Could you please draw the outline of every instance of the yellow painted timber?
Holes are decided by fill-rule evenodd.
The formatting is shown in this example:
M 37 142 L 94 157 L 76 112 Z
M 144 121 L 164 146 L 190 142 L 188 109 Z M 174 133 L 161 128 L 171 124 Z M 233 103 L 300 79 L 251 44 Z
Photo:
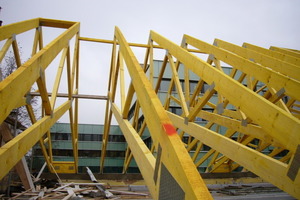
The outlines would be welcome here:
M 270 136 L 276 138 L 280 143 L 293 152 L 295 152 L 297 147 L 300 142 L 300 136 L 297 131 L 300 130 L 300 120 L 290 115 L 270 102 L 231 78 L 225 75 L 217 69 L 214 68 L 196 56 L 188 52 L 177 45 L 156 33 L 151 30 L 152 39 L 160 45 L 169 50 L 169 52 L 187 67 L 209 84 L 215 83 L 215 90 L 229 100 L 234 105 L 242 111 L 256 123 L 260 125 Z
M 0 62 L 2 62 L 2 60 L 4 57 L 9 48 L 12 43 L 12 38 L 11 37 L 7 39 L 0 52 Z
M 276 46 L 272 46 L 271 45 L 270 50 L 277 51 L 281 53 L 295 57 L 299 59 L 300 59 L 300 53 L 295 51 L 290 50 L 285 48 L 275 47 Z
M 132 152 L 128 152 L 131 150 L 130 149 L 128 146 L 126 150 L 126 154 L 125 158 L 126 162 L 124 161 L 123 173 L 125 173 L 126 172 L 133 157 L 133 156 Z M 140 129 L 139 130 L 138 135 L 141 137 L 143 134 L 145 130 L 146 126 L 146 121 L 144 120 L 142 124 Z M 137 127 L 138 125 L 138 123 L 136 123 L 136 125 Z M 137 128 L 135 127 L 135 128 L 136 130 Z M 128 153 L 128 156 L 127 154 Z
M 38 86 L 42 101 L 44 111 L 46 115 L 50 115 L 52 114 L 52 110 L 50 101 L 48 97 L 48 94 L 46 86 L 45 73 L 43 69 L 40 69 L 40 76 L 37 80 L 36 82 Z
M 43 37 L 43 31 L 41 30 L 43 30 L 41 26 L 39 26 L 38 29 L 39 35 L 38 33 L 38 38 L 39 50 L 43 50 L 41 49 L 44 48 Z
M 74 161 L 54 161 L 53 160 L 52 165 L 56 173 L 76 173 L 76 169 L 74 168 L 76 168 L 75 163 Z
M 33 44 L 31 56 L 34 56 L 32 55 L 36 54 L 39 40 L 40 36 L 40 31 L 38 30 L 42 28 L 41 27 L 37 27 L 35 33 Z
M 49 171 L 52 172 L 53 170 L 51 166 L 52 158 L 52 149 L 47 149 L 49 150 L 49 154 L 45 146 L 45 141 L 42 136 L 39 140 L 39 142 L 45 161 L 47 164 Z M 32 123 L 33 124 L 37 123 L 35 122 L 37 121 L 34 113 L 33 108 L 30 104 L 27 104 L 26 107 L 26 109 L 28 113 L 30 119 Z M 49 140 L 48 136 L 46 139 Z M 48 129 L 47 133 L 47 135 L 49 131 Z
M 201 160 L 199 160 L 194 164 L 198 167 L 199 166 L 204 162 L 214 153 L 215 153 L 215 150 L 214 149 L 210 149 L 207 153 L 204 153 L 206 154 L 199 159 Z
M 64 48 L 59 65 L 57 71 L 57 73 L 55 77 L 55 81 L 53 85 L 52 94 L 50 104 L 51 104 L 51 108 L 53 109 L 55 108 L 55 104 L 58 91 L 60 83 L 63 70 L 66 56 L 67 56 L 68 48 L 67 46 L 66 48 Z M 70 89 L 67 91 L 70 91 L 71 87 Z M 68 75 L 70 74 L 69 72 Z
M 172 57 L 169 53 L 168 55 L 169 63 L 172 71 L 173 77 L 173 79 L 175 83 L 180 100 L 180 104 L 182 108 L 185 117 L 189 115 L 189 111 L 187 106 L 186 103 L 185 97 L 183 93 L 183 92 L 179 78 L 177 70 Z M 176 64 L 179 65 L 179 63 Z
M 191 98 L 190 99 L 190 106 L 194 106 L 196 101 L 198 98 L 199 92 L 200 94 L 202 87 L 203 89 L 204 82 L 203 80 L 199 80 L 197 84 L 195 89 L 194 90 Z
M 129 111 L 129 106 L 131 106 L 132 96 L 130 97 L 131 93 L 132 95 L 133 86 L 131 82 L 130 84 L 128 93 L 129 98 L 126 98 L 126 101 L 122 103 L 122 100 L 121 103 L 121 109 L 123 114 L 123 118 L 126 119 Z M 123 167 L 123 172 L 121 173 L 126 173 L 127 170 L 133 157 L 133 155 L 131 151 L 129 146 L 127 146 L 125 155 Z M 132 125 L 137 131 L 139 114 L 140 107 L 139 102 L 140 101 L 136 100 L 135 105 L 133 117 Z M 147 65 L 150 53 L 154 53 L 152 51 L 150 52 L 150 48 L 151 47 L 147 48 L 144 60 L 144 70 L 147 70 Z M 124 86 L 125 82 L 124 78 L 123 81 L 120 77 L 120 87 Z M 120 74 L 122 77 L 122 67 L 124 71 L 124 65 L 120 66 Z M 125 103 L 126 105 L 127 103 L 126 110 L 124 113 Z M 146 126 L 145 125 L 145 122 L 144 120 L 142 127 Z M 121 87 L 121 97 L 122 95 L 122 90 L 124 90 L 124 88 L 122 89 Z M 148 43 L 152 42 L 150 41 L 150 39 Z M 130 102 L 127 101 L 131 100 L 130 101 Z M 153 51 L 152 47 L 151 48 Z M 123 61 L 123 56 L 122 59 Z
M 158 191 L 155 185 L 153 177 L 154 177 L 155 159 L 154 157 L 144 142 L 132 126 L 128 121 L 129 120 L 123 120 L 122 114 L 118 108 L 115 103 L 111 103 L 113 113 L 116 118 L 121 129 L 128 144 L 131 148 L 132 153 L 138 166 L 149 189 L 149 190 L 154 197 L 158 196 Z
M 258 175 L 265 180 L 273 184 L 279 188 L 287 192 L 296 198 L 300 198 L 300 176 L 298 175 L 296 180 L 292 181 L 287 175 L 288 168 L 286 164 L 274 159 L 270 157 L 245 146 L 235 141 L 199 125 L 195 123 L 190 122 L 186 125 L 183 118 L 172 113 L 168 112 L 169 117 L 176 126 L 182 130 L 189 133 L 194 137 L 201 141 L 205 144 L 216 150 Z
M 259 53 L 252 50 L 235 45 L 228 42 L 217 39 L 215 39 L 214 45 L 230 51 L 238 55 L 248 59 L 253 59 L 255 63 L 259 63 L 276 71 L 296 79 L 300 81 L 300 67 L 274 58 L 270 56 Z
M 39 18 L 39 22 L 40 26 L 52 27 L 61 28 L 65 28 L 67 29 L 71 27 L 75 24 L 79 22 L 68 21 L 60 20 L 59 20 L 43 18 Z
M 134 89 L 132 83 L 130 83 L 127 94 L 124 106 L 123 113 L 123 117 L 125 120 L 128 116 L 129 111 L 131 104 L 132 99 L 134 94 Z
M 181 101 L 172 95 L 171 96 L 170 94 L 169 99 L 172 100 L 179 105 L 181 105 Z
M 199 158 L 201 159 L 194 164 L 197 166 L 199 166 L 206 160 L 214 153 L 216 153 L 216 150 L 214 149 L 212 149 L 206 153 L 202 158 Z M 230 138 L 230 137 L 234 135 L 236 131 L 231 129 L 228 129 L 224 135 L 224 137 Z M 208 168 L 207 167 L 206 172 L 207 172 L 212 169 L 209 169 L 209 166 L 213 163 L 209 163 L 211 164 L 207 166 Z M 222 163 L 224 162 L 220 162 L 220 164 Z
M 199 166 L 209 158 L 212 154 L 216 152 L 215 149 L 212 149 L 208 151 L 204 156 L 199 159 L 201 160 L 199 160 L 194 164 L 197 166 Z M 231 129 L 228 129 L 224 135 L 224 137 L 225 137 L 229 138 L 235 134 L 235 131 Z
M 203 146 L 203 143 L 199 141 L 197 141 L 197 145 L 196 150 L 195 150 L 193 155 L 192 158 L 193 162 L 195 162 Z M 194 138 L 194 140 L 192 142 L 196 140 Z
M 191 151 L 194 146 L 200 141 L 196 139 L 195 139 L 190 143 L 189 144 L 187 147 L 187 151 Z M 204 126 L 209 129 L 210 129 L 214 124 L 215 123 L 209 122 Z M 201 143 L 200 147 L 202 145 Z M 195 157 L 197 156 L 195 155 L 194 155 Z
M 34 124 L 10 141 L 0 148 L 0 159 L 2 163 L 0 166 L 0 179 L 2 179 L 17 162 L 25 155 L 28 151 L 46 132 L 71 106 L 71 102 L 67 101 L 55 110 L 52 117 L 46 116 L 39 120 Z
M 15 35 L 13 38 L 12 44 L 14 55 L 15 60 L 17 68 L 19 68 L 21 65 L 21 61 L 20 54 L 18 46 Z
M 207 165 L 206 171 L 205 171 L 206 173 L 210 171 L 209 169 L 210 169 L 212 165 L 216 162 L 216 160 L 220 154 L 219 152 L 215 151 L 212 156 L 208 164 Z M 223 162 L 217 169 L 220 169 L 217 171 L 215 170 L 214 172 L 218 173 L 221 172 L 223 173 L 230 172 L 229 168 L 227 163 Z M 226 167 L 223 166 L 225 165 Z
M 39 26 L 39 18 L 34 18 L 36 19 L 32 19 L 24 21 L 11 24 L 2 26 L 0 28 L 0 41 L 1 41 L 8 38 L 12 37 L 12 35 L 16 35 L 27 31 L 35 28 Z
M 160 86 L 163 76 L 164 73 L 167 65 L 168 59 L 168 58 L 165 54 L 163 62 L 160 69 L 159 75 L 157 79 L 157 83 L 155 88 L 155 92 L 157 93 L 160 87 Z
M 0 160 L 5 164 L 0 166 L 0 179 L 5 174 L 33 144 L 40 140 L 41 147 L 50 171 L 62 173 L 78 173 L 78 104 L 79 76 L 79 40 L 114 44 L 110 72 L 101 161 L 101 172 L 103 172 L 104 162 L 112 114 L 114 114 L 129 145 L 124 163 L 124 171 L 128 168 L 131 160 L 134 156 L 154 199 L 160 198 L 160 185 L 164 183 L 161 167 L 165 166 L 174 179 L 184 191 L 186 199 L 212 199 L 194 164 L 199 165 L 204 161 L 209 162 L 207 172 L 230 172 L 241 165 L 294 196 L 300 199 L 298 188 L 300 188 L 300 173 L 296 174 L 294 183 L 287 175 L 295 156 L 295 150 L 300 143 L 300 121 L 292 115 L 299 117 L 299 77 L 299 51 L 289 49 L 272 47 L 268 50 L 260 48 L 244 48 L 216 39 L 217 47 L 185 35 L 180 47 L 152 31 L 147 45 L 127 42 L 117 27 L 115 31 L 114 40 L 105 40 L 79 37 L 79 23 L 38 18 L 0 27 L 0 39 L 7 39 L 0 53 L 0 60 L 4 57 L 9 47 L 13 47 L 19 69 L 14 72 L 0 84 L 0 122 L 4 120 L 13 108 L 24 104 L 26 94 L 34 82 L 38 82 L 40 96 L 44 99 L 43 109 L 47 115 L 36 122 L 31 105 L 25 105 L 34 124 L 13 140 L 0 148 Z M 65 111 L 69 111 L 70 124 L 74 162 L 63 162 L 53 161 L 52 154 L 50 127 Z M 50 103 L 43 72 L 56 56 L 63 51 L 59 68 L 67 63 L 68 97 L 68 101 L 51 113 L 54 108 L 61 77 L 62 70 L 58 69 Z M 15 38 L 21 33 L 32 29 L 36 29 L 32 50 L 32 57 L 22 66 Z M 164 108 L 157 95 L 168 61 L 173 73 Z M 45 47 L 43 45 L 42 26 L 54 27 L 68 29 L 56 39 Z M 165 49 L 167 53 L 161 66 L 155 89 L 153 81 L 153 61 L 155 48 Z M 129 46 L 147 48 L 142 69 Z M 124 60 L 132 80 L 125 101 L 125 83 L 123 63 Z M 199 80 L 191 98 L 189 89 L 190 71 L 199 76 Z M 180 104 L 183 111 L 183 118 L 166 111 L 173 102 Z M 146 128 L 150 131 L 153 144 L 150 152 L 141 137 Z M 179 63 L 184 66 L 184 80 L 185 96 L 178 75 Z M 213 148 L 197 162 L 196 160 L 204 144 Z M 221 61 L 234 66 L 229 76 L 222 71 Z M 208 121 L 204 128 L 191 122 L 197 116 Z M 72 67 L 69 45 L 69 41 L 76 36 Z M 277 149 L 267 156 L 260 152 L 271 144 Z M 278 160 L 270 158 L 283 150 L 289 150 L 288 154 Z M 190 52 L 210 54 L 206 62 Z M 204 84 L 214 84 L 215 88 L 200 94 Z M 114 103 L 118 87 L 121 93 L 121 106 Z M 218 101 L 215 105 L 209 101 L 215 90 L 218 94 Z M 134 102 L 136 106 L 131 120 L 127 119 L 129 111 Z M 203 111 L 204 106 L 215 109 L 214 113 Z M 224 127 L 227 131 L 224 136 L 217 132 Z M 181 141 L 183 135 L 189 137 L 187 144 Z M 188 154 L 198 145 L 192 159 Z M 216 114 L 216 109 L 222 105 L 222 114 Z M 250 143 L 256 138 L 260 139 L 258 144 Z M 140 127 L 140 118 L 142 114 L 145 119 Z M 187 49 L 188 44 L 200 49 Z M 261 82 L 266 84 L 254 91 Z M 175 83 L 178 93 L 172 91 Z M 150 73 L 150 78 L 146 77 L 146 72 Z M 180 134 L 176 133 L 176 128 L 180 129 Z M 235 110 L 228 109 L 232 104 Z M 237 139 L 233 138 L 237 132 Z M 283 98 L 289 102 L 284 103 Z M 247 82 L 247 87 L 242 86 Z M 75 104 L 71 105 L 74 98 Z M 254 58 L 254 62 L 248 60 Z
M 125 80 L 124 73 L 123 58 L 121 53 L 119 53 L 119 55 L 118 59 L 120 72 L 119 71 L 120 75 L 120 88 L 121 86 L 120 90 L 121 104 L 121 108 L 122 112 L 124 110 L 125 100 Z
M 136 101 L 136 105 L 135 103 L 133 118 L 132 125 L 135 129 L 135 130 L 139 130 L 137 129 L 138 123 L 138 122 L 140 115 L 139 116 L 140 112 L 140 105 L 138 101 Z
M 262 128 L 256 125 L 251 124 L 247 124 L 247 126 L 243 126 L 240 120 L 232 119 L 228 117 L 205 111 L 201 111 L 198 115 L 198 117 L 205 119 L 210 122 L 211 122 L 224 126 L 228 128 L 233 129 L 238 132 L 240 132 L 262 140 L 269 143 L 273 143 L 274 145 L 274 139 L 267 134 Z M 280 144 L 276 143 L 275 143 L 277 147 Z
M 48 148 L 48 154 L 50 158 L 51 163 L 53 160 L 52 146 L 51 135 L 50 129 L 49 128 L 46 134 L 46 138 L 48 141 L 47 140 L 48 146 L 47 145 Z M 49 166 L 48 167 L 49 169 Z
M 267 49 L 251 44 L 247 43 L 243 43 L 243 47 L 246 48 L 265 54 L 278 59 L 282 60 L 286 62 L 288 62 L 295 65 L 300 66 L 300 59 L 299 59 L 295 57 L 291 56 L 275 51 L 274 51 Z
M 50 157 L 45 145 L 44 140 L 42 138 L 39 140 L 39 144 L 42 150 L 42 153 L 44 157 L 46 164 L 47 162 L 47 166 L 49 170 L 49 171 L 53 173 L 54 172 L 52 166 L 52 157 Z
M 34 187 L 32 181 L 32 180 L 29 175 L 29 173 L 26 173 L 26 168 L 28 171 L 28 167 L 24 156 L 15 166 L 15 170 L 16 170 L 22 182 L 25 189 L 26 190 L 27 190 Z M 7 123 L 3 123 L 1 124 L 0 125 L 0 130 L 1 140 L 6 143 L 13 139 L 12 131 L 11 130 Z M 26 163 L 26 167 L 25 165 Z M 23 162 L 24 161 L 26 162 Z
M 222 155 L 222 156 L 218 158 L 217 162 L 214 163 L 208 170 L 208 172 L 214 172 L 225 163 L 231 162 L 229 158 L 224 155 Z M 239 134 L 239 136 L 237 140 L 241 145 L 245 145 L 246 149 L 248 144 L 248 146 L 254 146 L 249 143 L 255 139 L 256 138 L 246 135 Z M 236 168 L 233 168 L 238 166 L 238 164 L 233 164 L 230 166 L 234 169 Z M 258 149 L 254 149 L 258 152 L 259 153 Z M 246 168 L 247 167 L 244 167 L 244 171 Z M 254 147 L 257 148 L 257 147 L 258 146 Z
M 185 193 L 185 199 L 212 199 L 212 198 L 191 159 L 184 147 L 178 135 L 174 133 L 172 135 L 168 135 L 167 130 L 163 129 L 165 125 L 172 126 L 172 124 L 154 91 L 151 84 L 143 71 L 120 30 L 116 26 L 115 35 L 120 45 L 120 50 L 123 56 L 129 72 L 132 78 L 132 82 L 138 98 L 153 140 L 160 144 L 162 149 L 161 160 Z M 158 196 L 154 196 L 153 198 L 158 198 Z M 176 165 L 173 165 L 175 161 Z M 157 180 L 160 180 L 159 176 Z
M 103 39 L 94 38 L 80 37 L 79 40 L 84 41 L 95 42 L 102 43 L 113 44 L 114 42 L 113 40 L 109 40 Z M 149 48 L 150 46 L 149 42 L 148 44 L 129 43 L 128 42 L 129 46 L 136 47 Z M 186 49 L 190 52 L 197 53 L 205 53 L 202 51 L 200 51 L 196 49 Z M 163 48 L 157 45 L 152 45 L 153 48 L 161 49 Z M 118 42 L 117 45 L 119 45 Z
M 196 104 L 192 110 L 191 108 L 191 111 L 189 115 L 188 114 L 189 121 L 193 121 L 197 115 L 200 111 L 205 105 L 213 95 L 216 91 L 215 92 L 214 87 L 212 87 L 205 91 L 204 95 L 200 98 Z
M 78 95 L 79 87 L 79 44 L 79 32 L 77 32 L 75 38 L 75 43 L 73 61 L 72 72 L 69 70 L 71 70 L 70 61 L 70 49 L 68 49 L 67 57 L 66 61 L 67 61 L 68 84 L 69 92 L 69 99 L 71 99 L 71 94 L 73 95 L 74 94 Z M 74 116 L 69 117 L 74 119 L 74 123 L 73 121 L 74 125 L 72 127 L 72 139 L 73 153 L 76 173 L 78 173 L 78 116 L 79 112 L 78 105 L 79 107 L 79 102 L 78 98 L 75 99 L 74 108 Z M 72 78 L 71 73 L 75 73 L 74 77 L 75 81 L 74 86 L 76 88 L 73 88 L 72 82 L 69 81 L 73 79 Z
M 108 88 L 108 92 L 107 97 L 108 95 L 108 100 L 106 103 L 105 120 L 104 127 L 104 131 L 102 141 L 101 153 L 100 164 L 100 173 L 103 173 L 104 167 L 104 163 L 106 154 L 106 150 L 108 141 L 109 133 L 110 129 L 110 125 L 112 117 L 112 113 L 109 101 L 110 101 L 114 102 L 115 98 L 116 86 L 117 78 L 118 78 L 116 74 L 117 71 L 115 66 L 117 61 L 116 54 L 117 53 L 116 46 L 116 40 L 114 36 L 114 41 L 112 51 L 111 62 L 109 79 Z M 126 101 L 124 107 L 125 110 L 126 105 Z
M 64 47 L 68 45 L 69 40 L 79 31 L 79 23 L 76 23 L 70 28 L 36 54 L 30 59 L 21 66 L 8 77 L 0 83 L 0 105 L 1 103 L 0 112 L 0 123 L 7 117 L 10 112 L 17 104 L 19 99 L 27 93 L 30 89 L 33 84 L 40 76 L 40 71 L 45 69 L 51 62 L 55 57 Z
M 149 75 L 149 79 L 151 84 L 154 85 L 153 82 L 154 71 L 153 56 L 153 41 L 149 39 L 149 43 L 150 47 L 149 52 L 150 55 L 149 60 L 149 70 L 150 68 L 149 72 L 150 71 Z M 144 65 L 145 68 L 147 65 Z
M 79 32 L 77 32 L 75 38 L 75 43 L 73 59 L 72 65 L 72 69 L 69 69 L 69 64 L 68 64 L 70 57 L 70 53 L 67 53 L 67 70 L 70 70 L 71 76 L 71 78 L 68 77 L 68 88 L 71 87 L 71 90 L 69 90 L 69 96 L 70 94 L 71 93 L 79 95 L 78 94 L 78 90 L 79 82 L 78 77 L 79 79 L 79 50 L 80 44 L 78 39 L 79 37 Z M 70 48 L 69 46 L 69 50 L 70 52 Z M 70 81 L 71 79 L 71 83 Z
M 294 79 L 292 79 L 282 74 L 280 74 L 266 67 L 257 64 L 251 61 L 229 52 L 221 49 L 215 46 L 202 41 L 187 35 L 183 36 L 185 37 L 187 43 L 195 47 L 205 51 L 210 54 L 212 54 L 219 59 L 224 62 L 229 64 L 239 70 L 240 70 L 246 74 L 251 76 L 264 83 L 270 87 L 272 87 L 277 90 L 284 88 L 287 95 L 295 98 L 300 101 L 300 93 L 298 92 L 300 87 L 300 82 Z

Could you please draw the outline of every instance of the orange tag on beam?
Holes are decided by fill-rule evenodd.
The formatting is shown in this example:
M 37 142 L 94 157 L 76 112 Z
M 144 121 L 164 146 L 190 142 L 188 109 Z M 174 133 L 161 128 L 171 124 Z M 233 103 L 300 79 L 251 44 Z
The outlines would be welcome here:
M 171 136 L 172 135 L 177 134 L 175 127 L 171 124 L 163 124 L 163 127 L 165 131 L 167 134 L 167 135 Z

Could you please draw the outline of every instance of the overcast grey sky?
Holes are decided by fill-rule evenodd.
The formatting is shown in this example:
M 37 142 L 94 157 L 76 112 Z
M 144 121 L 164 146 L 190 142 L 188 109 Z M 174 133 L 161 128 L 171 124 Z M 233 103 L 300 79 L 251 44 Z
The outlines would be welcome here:
M 183 1 L 175 0 L 155 0 L 151 1 L 141 0 L 112 0 L 108 1 L 100 0 L 88 0 L 84 1 L 72 0 L 0 0 L 0 5 L 2 8 L 0 15 L 3 25 L 38 17 L 66 20 L 81 22 L 81 36 L 108 39 L 113 39 L 114 26 L 119 26 L 124 35 L 129 42 L 143 43 L 147 43 L 149 35 L 149 31 L 153 30 L 173 41 L 180 45 L 183 34 L 189 34 L 211 44 L 215 38 L 218 38 L 239 45 L 246 42 L 267 48 L 274 46 L 284 47 L 296 49 L 300 49 L 300 0 L 208 0 L 204 1 L 200 0 L 187 0 Z M 82 67 L 81 82 L 84 82 L 80 92 L 86 94 L 96 94 L 105 95 L 107 87 L 106 84 L 107 71 L 109 62 L 105 61 L 97 60 L 98 53 L 104 55 L 110 56 L 110 49 L 105 50 L 93 51 L 91 46 L 85 46 L 85 43 L 81 47 L 81 52 L 85 51 L 84 57 L 81 54 L 81 59 L 90 60 Z M 98 115 L 101 110 L 94 110 L 91 116 L 91 111 L 87 111 L 87 107 L 82 106 L 81 112 L 83 116 L 89 115 L 91 117 L 83 117 L 79 118 L 81 123 L 103 123 L 103 114 Z M 103 108 L 104 103 L 96 103 L 99 108 Z M 82 100 L 82 105 L 90 104 Z M 87 59 L 89 55 L 94 57 Z

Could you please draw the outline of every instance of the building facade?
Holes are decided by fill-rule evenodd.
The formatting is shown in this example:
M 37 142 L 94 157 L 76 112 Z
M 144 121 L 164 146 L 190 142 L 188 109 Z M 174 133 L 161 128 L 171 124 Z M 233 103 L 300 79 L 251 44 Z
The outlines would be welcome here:
M 81 173 L 85 172 L 85 167 L 89 167 L 95 173 L 99 172 L 100 159 L 103 133 L 104 129 L 104 125 L 86 124 L 79 124 L 78 133 L 79 140 L 78 145 L 79 167 L 78 171 Z M 107 148 L 104 169 L 104 173 L 122 173 L 127 145 L 124 137 L 120 129 L 117 125 L 110 126 L 109 141 Z M 73 156 L 70 125 L 67 123 L 56 123 L 51 129 L 52 146 L 53 152 L 53 157 L 55 161 L 72 161 Z M 172 77 L 172 72 L 170 67 L 166 67 L 164 77 L 162 80 L 157 94 L 163 105 L 166 99 Z M 33 153 L 33 169 L 39 170 L 44 163 L 44 159 L 39 145 L 35 145 Z M 153 65 L 153 87 L 155 87 L 162 61 L 156 60 Z M 190 81 L 189 82 L 190 93 L 191 95 L 199 80 L 198 76 L 190 72 L 189 77 Z M 181 107 L 175 102 L 170 102 L 169 111 L 178 115 L 182 114 Z M 151 139 L 147 128 L 142 138 L 150 149 L 151 146 Z M 133 159 L 127 172 L 130 173 L 139 173 L 138 167 Z M 179 66 L 178 73 L 183 90 L 184 88 L 184 72 L 182 67 Z M 209 163 L 209 159 L 208 159 L 198 167 L 199 172 L 205 172 L 206 169 Z M 210 150 L 210 147 L 204 145 L 196 160 L 200 158 Z M 218 95 L 216 92 L 210 100 L 212 104 L 217 104 L 218 100 Z M 203 119 L 197 117 L 195 122 L 201 125 L 205 126 L 207 122 Z M 215 126 L 210 129 L 219 129 L 218 132 L 224 134 L 226 130 L 222 127 Z M 209 86 L 205 82 L 199 97 L 211 86 Z M 230 74 L 232 68 L 228 67 L 223 67 L 222 69 L 226 74 Z M 213 112 L 212 107 L 205 106 L 202 110 Z M 177 94 L 175 86 L 172 89 L 172 95 L 179 98 Z M 183 136 L 183 140 L 186 144 L 190 138 L 186 135 Z M 191 157 L 195 149 L 194 149 L 190 151 Z M 140 119 L 141 124 L 143 120 L 143 115 Z M 131 113 L 134 109 L 134 105 L 132 105 Z M 252 145 L 257 145 L 254 140 Z M 266 149 L 267 152 L 273 149 Z

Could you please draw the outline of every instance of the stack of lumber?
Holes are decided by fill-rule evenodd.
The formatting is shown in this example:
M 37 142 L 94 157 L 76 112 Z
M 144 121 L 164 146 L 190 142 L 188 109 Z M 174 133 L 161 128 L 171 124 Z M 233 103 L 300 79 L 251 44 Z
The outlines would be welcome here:
M 127 191 L 131 187 L 112 189 L 108 184 L 98 183 L 76 183 L 70 182 L 72 183 L 62 183 L 58 184 L 56 188 L 36 187 L 36 191 L 29 190 L 22 192 L 18 193 L 14 193 L 12 199 L 19 199 L 17 200 L 26 199 L 32 200 L 41 199 L 55 199 L 72 200 L 95 199 L 132 199 L 130 198 L 139 199 L 146 199 L 150 196 L 148 192 L 143 193 L 137 192 Z

